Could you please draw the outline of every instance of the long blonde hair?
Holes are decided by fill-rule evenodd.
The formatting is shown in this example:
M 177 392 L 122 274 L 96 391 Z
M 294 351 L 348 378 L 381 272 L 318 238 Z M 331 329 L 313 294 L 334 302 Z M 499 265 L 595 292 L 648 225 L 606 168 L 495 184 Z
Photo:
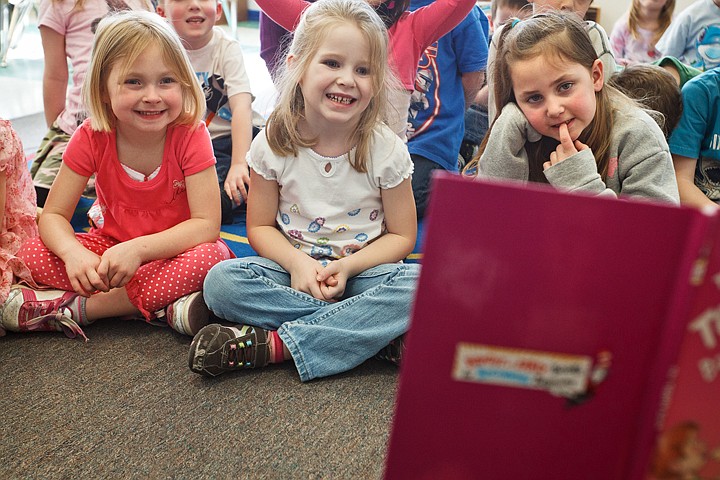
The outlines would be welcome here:
M 509 21 L 500 34 L 495 62 L 493 66 L 496 83 L 494 87 L 495 103 L 499 113 L 508 102 L 516 102 L 510 72 L 511 68 L 514 64 L 541 56 L 554 57 L 561 62 L 570 62 L 580 64 L 590 71 L 598 57 L 582 21 L 573 13 L 552 12 L 537 14 L 523 21 L 517 19 Z M 599 172 L 604 180 L 607 174 L 614 111 L 622 105 L 630 105 L 634 103 L 613 87 L 606 84 L 596 93 L 596 110 L 593 120 L 583 131 L 578 139 L 590 147 L 595 157 Z M 538 143 L 526 145 L 530 164 L 531 180 L 544 181 L 541 167 L 558 144 L 557 140 L 544 136 Z M 493 126 L 491 125 L 470 167 L 476 164 L 485 149 L 487 141 L 492 132 Z
M 654 35 L 652 40 L 655 44 L 670 25 L 675 6 L 675 0 L 667 0 L 660 12 L 659 21 L 659 26 Z M 640 12 L 640 0 L 632 0 L 628 16 L 628 28 L 631 34 L 635 39 L 639 38 L 638 26 L 640 22 L 639 18 Z
M 270 147 L 275 154 L 283 156 L 297 155 L 299 147 L 311 147 L 316 144 L 317 138 L 304 138 L 298 128 L 298 123 L 304 115 L 305 105 L 300 82 L 321 44 L 332 29 L 339 25 L 351 24 L 359 29 L 368 41 L 370 52 L 369 65 L 372 78 L 373 97 L 360 118 L 351 140 L 356 146 L 353 168 L 360 172 L 366 172 L 367 168 L 372 131 L 378 122 L 386 120 L 388 104 L 388 89 L 397 87 L 398 81 L 387 66 L 388 44 L 388 34 L 383 22 L 371 6 L 363 0 L 322 0 L 314 3 L 305 11 L 296 29 L 288 53 L 294 60 L 280 65 L 277 81 L 279 95 L 275 106 L 268 120 L 265 132 Z
M 172 125 L 194 125 L 200 122 L 205 110 L 205 98 L 186 53 L 177 34 L 165 20 L 155 13 L 143 11 L 121 11 L 107 16 L 99 23 L 92 49 L 91 58 L 83 85 L 82 91 L 93 129 L 97 131 L 109 131 L 115 127 L 115 116 L 108 101 L 104 101 L 108 95 L 108 78 L 113 67 L 119 66 L 126 71 L 142 52 L 152 45 L 157 45 L 161 48 L 164 62 L 176 76 L 182 90 L 183 103 L 181 113 Z

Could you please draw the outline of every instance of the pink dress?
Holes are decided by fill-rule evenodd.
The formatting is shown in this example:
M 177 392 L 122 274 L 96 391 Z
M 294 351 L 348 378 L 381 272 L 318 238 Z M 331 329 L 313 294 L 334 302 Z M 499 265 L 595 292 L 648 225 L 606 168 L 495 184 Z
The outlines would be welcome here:
M 27 266 L 16 255 L 25 240 L 38 236 L 38 230 L 36 220 L 36 196 L 32 181 L 21 143 L 9 121 L 0 119 L 0 171 L 4 172 L 6 176 L 5 208 L 0 233 L 0 302 L 4 302 L 7 298 L 11 285 L 21 280 L 34 284 Z M 0 336 L 4 333 L 0 327 Z

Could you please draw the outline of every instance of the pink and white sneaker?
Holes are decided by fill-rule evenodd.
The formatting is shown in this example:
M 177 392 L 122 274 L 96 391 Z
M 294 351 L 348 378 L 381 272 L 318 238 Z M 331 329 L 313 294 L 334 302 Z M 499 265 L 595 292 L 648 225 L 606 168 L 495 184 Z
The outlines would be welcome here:
M 46 331 L 60 331 L 66 334 L 70 339 L 79 335 L 87 341 L 88 339 L 79 325 L 88 325 L 85 313 L 85 298 L 73 292 L 58 290 L 36 290 L 26 287 L 17 285 L 12 287 L 5 303 L 1 307 L 0 326 L 6 330 L 17 332 Z

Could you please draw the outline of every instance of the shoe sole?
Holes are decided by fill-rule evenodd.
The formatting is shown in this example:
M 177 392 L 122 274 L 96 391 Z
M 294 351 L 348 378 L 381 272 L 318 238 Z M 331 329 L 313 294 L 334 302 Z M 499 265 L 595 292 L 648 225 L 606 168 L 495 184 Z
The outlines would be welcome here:
M 207 371 L 204 367 L 204 356 L 206 352 L 208 344 L 214 341 L 221 332 L 219 325 L 206 325 L 195 335 L 191 343 L 188 355 L 188 367 L 192 372 L 206 376 L 215 376 L 220 374 L 213 374 Z M 199 344 L 203 342 L 202 349 L 203 353 L 201 356 L 197 356 Z

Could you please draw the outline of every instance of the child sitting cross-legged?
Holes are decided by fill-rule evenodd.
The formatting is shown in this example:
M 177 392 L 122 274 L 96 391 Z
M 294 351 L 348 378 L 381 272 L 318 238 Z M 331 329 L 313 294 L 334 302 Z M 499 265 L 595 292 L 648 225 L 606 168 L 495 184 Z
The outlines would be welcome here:
M 166 323 L 178 331 L 192 336 L 203 326 L 191 320 L 207 317 L 189 314 L 206 308 L 199 291 L 209 268 L 233 255 L 219 238 L 220 218 L 219 199 L 212 147 L 202 116 L 204 99 L 180 39 L 168 24 L 154 12 L 122 12 L 103 19 L 98 26 L 91 61 L 83 88 L 90 116 L 73 135 L 64 154 L 63 164 L 51 189 L 39 223 L 40 237 L 26 241 L 18 255 L 28 266 L 35 282 L 53 290 L 14 286 L 2 308 L 2 327 L 15 331 L 63 331 L 70 336 L 84 335 L 81 327 L 104 317 L 126 317 Z M 74 233 L 70 220 L 90 175 L 95 174 L 97 199 L 88 212 L 92 227 L 88 233 Z
M 254 139 L 248 158 L 251 174 L 247 219 L 249 242 L 260 256 L 227 261 L 214 266 L 204 283 L 204 297 L 213 314 L 237 326 L 207 325 L 194 337 L 188 356 L 191 371 L 209 376 L 293 359 L 302 382 L 350 370 L 377 354 L 398 362 L 402 352 L 402 335 L 407 329 L 419 265 L 400 263 L 414 248 L 417 226 L 411 183 L 413 165 L 404 142 L 383 122 L 391 73 L 387 65 L 388 35 L 382 20 L 369 4 L 361 0 L 321 0 L 308 7 L 297 27 L 282 71 L 278 72 L 279 99 L 264 131 Z

